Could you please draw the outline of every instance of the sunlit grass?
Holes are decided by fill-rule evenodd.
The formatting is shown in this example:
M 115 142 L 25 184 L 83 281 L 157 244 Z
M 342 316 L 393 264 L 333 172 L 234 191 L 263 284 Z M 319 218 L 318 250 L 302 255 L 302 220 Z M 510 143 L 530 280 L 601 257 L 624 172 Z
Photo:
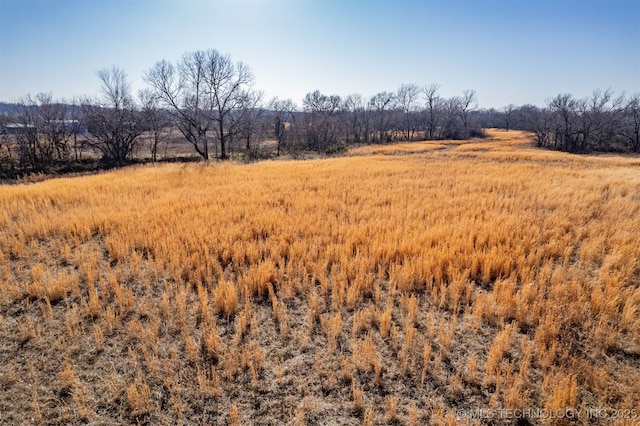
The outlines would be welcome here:
M 435 151 L 444 149 L 448 146 L 443 143 L 431 141 L 426 141 L 422 142 L 412 142 L 383 145 L 366 145 L 361 147 L 353 148 L 348 150 L 348 155 L 368 155 L 385 154 L 389 155 L 400 154 L 408 154 Z
M 584 157 L 535 149 L 525 133 L 492 131 L 488 140 L 451 144 L 445 141 L 382 146 L 353 152 L 353 157 L 240 165 L 229 163 L 141 166 L 96 175 L 0 187 L 0 360 L 2 364 L 0 406 L 9 424 L 32 418 L 56 424 L 83 420 L 172 424 L 182 421 L 276 424 L 293 421 L 313 423 L 384 422 L 447 423 L 460 408 L 638 408 L 640 335 L 640 163 L 638 157 Z

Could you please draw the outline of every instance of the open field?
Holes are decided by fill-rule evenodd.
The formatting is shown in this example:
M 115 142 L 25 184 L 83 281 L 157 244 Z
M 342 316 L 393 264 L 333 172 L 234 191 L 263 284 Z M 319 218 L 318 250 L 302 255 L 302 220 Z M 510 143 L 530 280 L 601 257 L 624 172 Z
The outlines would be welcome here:
M 522 418 L 518 424 L 604 424 L 603 415 L 623 417 L 605 424 L 637 424 L 640 402 L 640 158 L 617 156 L 585 157 L 533 149 L 526 133 L 493 131 L 491 140 L 413 149 L 402 147 L 342 158 L 252 163 L 169 164 L 138 166 L 95 175 L 0 187 L 0 424 L 444 424 L 517 424 L 512 418 L 468 419 L 474 409 L 585 410 L 591 408 L 616 411 L 581 412 L 575 422 L 560 418 Z

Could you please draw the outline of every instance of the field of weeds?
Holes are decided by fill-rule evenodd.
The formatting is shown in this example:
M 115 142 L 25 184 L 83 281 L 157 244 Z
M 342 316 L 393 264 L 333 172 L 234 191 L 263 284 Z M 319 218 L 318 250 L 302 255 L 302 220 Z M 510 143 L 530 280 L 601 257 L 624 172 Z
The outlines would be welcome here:
M 492 139 L 432 148 L 373 151 L 343 158 L 266 162 L 242 165 L 232 163 L 147 165 L 88 176 L 0 187 L 0 414 L 3 424 L 429 424 L 599 424 L 608 416 L 607 424 L 635 424 L 640 405 L 640 158 L 616 156 L 584 157 L 532 149 L 527 134 L 491 131 Z M 501 410 L 533 410 L 529 418 L 519 419 Z M 556 413 L 575 413 L 573 421 Z

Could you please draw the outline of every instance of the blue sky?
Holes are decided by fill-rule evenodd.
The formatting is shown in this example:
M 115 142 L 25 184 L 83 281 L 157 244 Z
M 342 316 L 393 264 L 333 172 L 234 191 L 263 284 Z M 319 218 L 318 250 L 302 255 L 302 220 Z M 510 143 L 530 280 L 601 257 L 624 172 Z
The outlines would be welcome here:
M 464 89 L 475 89 L 482 107 L 500 107 L 511 103 L 544 105 L 546 99 L 566 91 L 578 97 L 589 96 L 595 88 L 632 92 L 640 91 L 640 0 L 368 0 L 171 0 L 0 0 L 0 101 L 15 101 L 24 95 L 45 92 L 64 99 L 100 93 L 96 70 L 116 65 L 126 70 L 135 91 L 143 86 L 142 73 L 160 59 L 175 61 L 185 52 L 213 48 L 249 65 L 255 74 L 255 87 L 268 97 L 290 98 L 299 104 L 306 93 L 317 89 L 326 94 L 346 95 L 357 92 L 368 97 L 383 90 L 394 91 L 403 83 L 440 84 L 443 97 L 461 94 Z

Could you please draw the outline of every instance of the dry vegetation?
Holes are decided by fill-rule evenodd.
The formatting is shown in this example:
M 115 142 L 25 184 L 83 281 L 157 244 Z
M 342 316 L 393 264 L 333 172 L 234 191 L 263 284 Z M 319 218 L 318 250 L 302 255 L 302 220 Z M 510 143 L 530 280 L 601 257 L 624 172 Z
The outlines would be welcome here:
M 424 141 L 422 142 L 411 142 L 376 145 L 366 145 L 359 147 L 350 149 L 348 152 L 349 155 L 370 155 L 385 154 L 389 155 L 402 154 L 422 153 L 431 151 L 435 151 L 447 148 L 447 144 L 461 143 L 461 141 Z
M 5 424 L 386 424 L 455 424 L 457 410 L 500 408 L 618 408 L 640 411 L 640 160 L 636 157 L 581 157 L 529 148 L 526 134 L 493 132 L 491 141 L 454 145 L 404 156 L 386 155 L 280 162 L 139 166 L 103 174 L 0 187 L 0 414 Z M 563 423 L 559 419 L 528 420 L 532 423 Z M 494 425 L 513 422 L 493 419 Z

